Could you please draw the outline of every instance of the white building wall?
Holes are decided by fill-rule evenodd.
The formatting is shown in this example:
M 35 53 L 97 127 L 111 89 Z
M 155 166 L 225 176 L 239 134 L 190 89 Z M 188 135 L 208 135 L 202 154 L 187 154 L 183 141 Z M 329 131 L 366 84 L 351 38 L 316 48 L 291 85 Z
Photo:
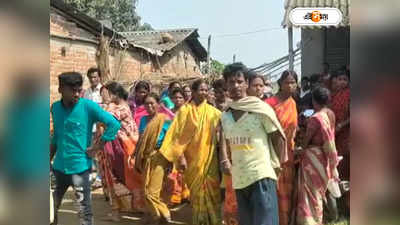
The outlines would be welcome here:
M 302 61 L 301 65 L 302 71 L 302 76 L 310 76 L 315 73 L 321 73 L 323 69 L 322 65 L 324 61 L 324 33 L 322 29 L 302 29 L 301 33 L 302 43 Z

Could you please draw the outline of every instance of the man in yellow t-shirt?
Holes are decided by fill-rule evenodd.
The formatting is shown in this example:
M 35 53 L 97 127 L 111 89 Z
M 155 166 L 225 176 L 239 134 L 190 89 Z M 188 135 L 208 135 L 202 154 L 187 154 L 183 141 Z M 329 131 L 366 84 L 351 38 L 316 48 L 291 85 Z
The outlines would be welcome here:
M 235 189 L 238 206 L 240 224 L 245 225 L 279 225 L 278 204 L 276 186 L 277 175 L 275 171 L 280 168 L 280 160 L 277 158 L 283 158 L 281 154 L 285 148 L 285 137 L 273 111 L 267 104 L 255 97 L 247 97 L 248 77 L 252 73 L 241 63 L 234 63 L 226 67 L 223 74 L 231 97 L 233 101 L 229 106 L 228 110 L 222 114 L 221 123 L 222 127 L 221 140 L 225 140 L 226 144 L 222 144 L 220 154 L 220 160 L 221 167 L 226 174 L 232 174 L 233 188 Z M 226 147 L 231 150 L 232 163 L 228 160 Z

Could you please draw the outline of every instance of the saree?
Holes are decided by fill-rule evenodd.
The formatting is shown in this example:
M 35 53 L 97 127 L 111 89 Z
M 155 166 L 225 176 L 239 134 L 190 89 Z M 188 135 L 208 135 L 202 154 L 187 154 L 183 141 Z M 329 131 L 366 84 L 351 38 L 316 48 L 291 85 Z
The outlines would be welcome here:
M 165 218 L 170 218 L 170 213 L 168 207 L 162 200 L 160 195 L 161 193 L 164 176 L 168 166 L 168 162 L 157 150 L 157 143 L 158 141 L 165 122 L 167 118 L 164 114 L 158 113 L 146 126 L 145 130 L 141 138 L 140 143 L 136 157 L 136 162 L 140 163 L 138 166 L 144 173 L 145 184 L 144 188 L 147 206 L 150 214 L 156 219 L 160 218 L 161 216 Z
M 216 131 L 220 118 L 221 112 L 204 101 L 204 102 L 197 106 L 192 102 L 182 106 L 174 119 L 161 147 L 160 152 L 168 161 L 176 163 L 183 153 L 187 161 L 187 168 L 184 173 L 184 179 L 190 191 L 190 200 L 193 211 L 192 225 L 217 225 L 221 224 L 221 210 L 220 179 L 219 168 L 216 149 Z
M 168 199 L 168 203 L 171 205 L 176 205 L 180 204 L 184 201 L 189 199 L 190 193 L 190 192 L 187 186 L 184 182 L 184 178 L 183 173 L 179 172 L 176 168 L 176 166 L 173 166 L 172 171 L 168 174 L 167 178 L 166 187 L 167 194 L 166 192 L 166 198 Z
M 128 163 L 128 158 L 134 153 L 138 137 L 138 131 L 136 125 L 133 120 L 129 106 L 126 104 L 117 105 L 112 103 L 105 108 L 121 123 L 121 128 L 118 132 L 117 137 L 114 141 L 106 143 L 105 147 L 103 152 L 99 153 L 99 158 L 101 162 L 101 169 L 105 180 L 106 192 L 111 199 L 111 204 L 113 209 L 123 211 L 144 211 L 144 196 L 142 188 L 142 184 L 143 182 L 140 175 L 133 169 L 129 168 Z
M 135 110 L 134 117 L 135 123 L 136 123 L 138 127 L 140 127 L 140 123 L 141 119 L 142 118 L 149 115 L 146 110 L 144 106 L 143 105 L 138 107 Z M 164 106 L 162 105 L 160 105 L 159 110 L 158 112 L 163 114 L 166 115 L 169 120 L 172 120 L 174 117 L 174 113 L 170 110 Z
M 294 158 L 295 136 L 298 123 L 297 119 L 298 117 L 297 108 L 295 100 L 291 97 L 285 101 L 281 102 L 278 97 L 274 96 L 275 97 L 268 98 L 265 102 L 269 104 L 273 108 L 280 123 L 283 129 L 287 139 L 288 162 L 282 165 L 282 170 L 278 179 L 277 186 L 278 199 L 279 209 L 279 221 L 280 225 L 289 225 L 290 216 L 292 209 L 292 197 L 294 181 L 295 171 Z
M 239 225 L 238 211 L 238 207 L 235 190 L 233 188 L 232 180 L 232 176 L 223 174 L 223 182 L 225 189 L 225 196 L 223 210 L 224 216 L 223 214 L 224 220 L 224 224 L 229 225 Z
M 221 187 L 224 192 L 223 201 L 223 218 L 224 224 L 229 225 L 239 225 L 238 205 L 235 191 L 233 187 L 232 175 L 230 175 L 222 174 L 222 178 Z M 232 164 L 232 161 L 231 152 L 227 151 L 228 158 Z M 227 105 L 224 110 L 224 112 L 227 108 Z
M 350 142 L 350 125 L 344 127 L 338 132 L 336 132 L 335 141 L 337 149 L 339 155 L 343 156 L 343 160 L 338 167 L 341 178 L 348 181 L 350 178 L 350 148 L 349 150 Z M 337 124 L 341 123 L 346 120 L 350 118 L 350 88 L 345 89 L 340 91 L 332 96 L 331 107 L 332 111 L 335 113 L 336 123 Z
M 174 165 L 171 172 L 168 174 L 167 179 L 165 184 L 165 188 L 166 192 L 165 195 L 169 205 L 174 206 L 174 205 L 178 205 L 187 200 L 188 201 L 190 196 L 190 192 L 187 186 L 184 181 L 184 177 L 182 172 L 178 171 L 175 165 Z M 174 116 L 175 118 L 175 113 Z
M 339 155 L 341 155 L 343 158 L 338 167 L 339 172 L 341 180 L 350 181 L 350 125 L 348 124 L 340 130 L 336 131 L 335 140 L 337 150 Z M 337 124 L 341 123 L 346 120 L 350 119 L 350 88 L 346 88 L 336 93 L 332 96 L 331 107 L 332 111 L 335 113 L 336 123 Z M 343 196 L 342 200 L 343 199 L 346 206 L 344 210 L 348 215 L 350 207 L 350 192 L 346 192 Z
M 338 182 L 338 173 L 336 168 L 338 164 L 338 157 L 335 145 L 334 132 L 334 126 L 332 125 L 326 112 L 318 112 L 311 117 L 308 122 L 308 129 L 317 129 L 317 132 L 312 141 L 313 145 L 303 151 L 301 158 L 299 167 L 298 188 L 297 217 L 297 224 L 306 225 L 323 225 L 323 203 L 329 182 Z

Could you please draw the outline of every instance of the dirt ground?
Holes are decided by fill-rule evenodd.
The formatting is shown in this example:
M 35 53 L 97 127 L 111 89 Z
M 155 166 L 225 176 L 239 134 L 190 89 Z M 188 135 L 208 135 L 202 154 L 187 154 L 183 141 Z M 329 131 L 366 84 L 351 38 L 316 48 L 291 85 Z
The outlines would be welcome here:
M 106 201 L 100 188 L 97 190 L 92 192 L 92 200 L 94 219 L 94 224 L 97 225 L 145 225 L 142 221 L 142 216 L 137 214 L 124 215 L 121 222 L 113 222 L 102 220 L 111 211 L 110 207 Z M 73 193 L 70 189 L 66 194 L 63 201 L 61 208 L 58 213 L 59 221 L 58 225 L 74 225 L 78 224 L 77 211 L 74 204 L 73 197 Z M 177 211 L 171 211 L 171 215 L 173 220 L 174 220 L 174 224 L 183 224 L 190 225 L 192 216 L 191 215 L 191 209 L 189 205 L 187 205 L 181 209 Z
M 102 220 L 110 211 L 110 207 L 106 201 L 100 188 L 96 191 L 92 192 L 92 199 L 94 218 L 94 224 L 97 225 L 145 225 L 142 221 L 142 215 L 124 215 L 121 222 L 111 222 Z M 74 225 L 78 224 L 77 211 L 74 205 L 73 194 L 70 189 L 66 194 L 63 201 L 62 206 L 59 212 L 59 225 Z M 192 214 L 191 213 L 191 209 L 189 205 L 186 206 L 177 211 L 171 211 L 172 219 L 174 220 L 174 224 L 182 224 L 191 225 Z M 330 225 L 347 225 L 351 223 L 346 219 L 341 219 L 340 222 L 329 224 Z

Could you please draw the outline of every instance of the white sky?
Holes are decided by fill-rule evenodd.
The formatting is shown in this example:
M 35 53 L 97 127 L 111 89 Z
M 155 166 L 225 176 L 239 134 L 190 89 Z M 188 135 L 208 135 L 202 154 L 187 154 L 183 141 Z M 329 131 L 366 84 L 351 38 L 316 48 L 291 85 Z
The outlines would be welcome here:
M 251 0 L 246 2 L 238 0 L 204 0 L 200 1 L 176 0 L 139 0 L 137 12 L 142 18 L 142 22 L 150 23 L 154 29 L 199 28 L 200 40 L 204 47 L 207 48 L 207 38 L 210 33 L 212 35 L 211 50 L 211 57 L 225 64 L 232 62 L 233 54 L 236 54 L 236 61 L 241 61 L 249 67 L 255 67 L 267 62 L 270 62 L 283 56 L 288 53 L 288 39 L 287 30 L 282 28 L 281 23 L 283 19 L 284 11 L 283 1 L 277 0 Z M 294 29 L 294 49 L 301 38 L 299 29 Z M 221 35 L 239 34 L 254 31 L 261 31 L 255 33 L 221 37 Z M 300 66 L 296 66 L 295 71 L 300 73 Z

